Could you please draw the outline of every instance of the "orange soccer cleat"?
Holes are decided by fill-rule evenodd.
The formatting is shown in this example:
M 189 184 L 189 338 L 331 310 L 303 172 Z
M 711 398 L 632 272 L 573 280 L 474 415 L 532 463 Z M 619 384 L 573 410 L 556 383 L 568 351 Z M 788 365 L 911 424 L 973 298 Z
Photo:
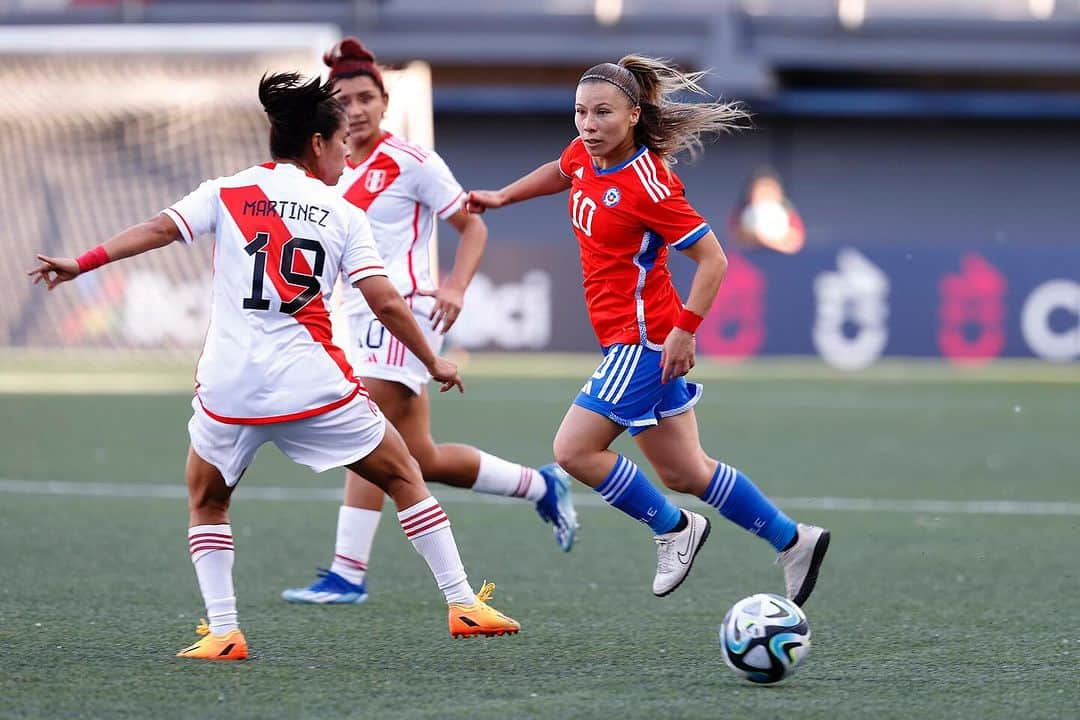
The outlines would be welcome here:
M 248 658 L 248 649 L 245 637 L 238 628 L 220 636 L 211 633 L 207 621 L 203 618 L 196 629 L 196 633 L 203 637 L 195 643 L 177 653 L 177 657 L 217 661 L 227 661 L 244 660 Z
M 458 638 L 477 636 L 489 636 L 519 633 L 520 624 L 486 604 L 493 594 L 495 587 L 494 583 L 485 582 L 476 594 L 477 602 L 471 605 L 453 603 L 449 605 L 449 631 L 453 637 Z

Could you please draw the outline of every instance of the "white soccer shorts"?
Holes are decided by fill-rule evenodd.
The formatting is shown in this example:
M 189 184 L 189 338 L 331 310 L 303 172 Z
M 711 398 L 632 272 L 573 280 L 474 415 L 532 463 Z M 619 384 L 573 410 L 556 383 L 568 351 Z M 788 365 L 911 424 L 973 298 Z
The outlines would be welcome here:
M 348 356 L 356 375 L 361 378 L 373 378 L 400 383 L 417 395 L 432 378 L 424 364 L 381 324 L 374 314 L 365 308 L 364 312 L 350 315 L 348 320 L 351 335 Z M 424 334 L 429 345 L 437 355 L 443 346 L 443 335 L 431 328 L 431 321 L 428 317 L 433 301 L 429 298 L 418 298 L 413 313 Z
M 342 407 L 306 419 L 258 425 L 225 424 L 215 420 L 206 413 L 196 396 L 192 402 L 194 412 L 188 426 L 192 448 L 199 456 L 218 469 L 229 487 L 233 487 L 253 460 L 259 447 L 267 442 L 272 442 L 294 462 L 308 466 L 318 472 L 348 465 L 371 454 L 383 440 L 386 427 L 384 416 L 366 396 L 359 395 Z

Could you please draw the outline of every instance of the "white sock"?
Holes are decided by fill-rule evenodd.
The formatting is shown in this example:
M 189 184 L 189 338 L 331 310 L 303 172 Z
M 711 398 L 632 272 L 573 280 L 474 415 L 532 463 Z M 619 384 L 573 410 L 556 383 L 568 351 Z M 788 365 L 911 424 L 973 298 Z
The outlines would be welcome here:
M 425 559 L 448 603 L 458 603 L 470 605 L 476 602 L 476 598 L 469 584 L 448 520 L 441 507 L 434 497 L 429 497 L 398 513 L 398 518 L 406 535 L 417 551 Z
M 206 609 L 211 632 L 217 636 L 238 628 L 236 601 L 232 572 L 235 554 L 230 524 L 216 525 L 202 525 L 191 527 L 188 532 L 189 548 Z
M 335 550 L 335 554 L 330 569 L 356 586 L 362 583 L 368 568 L 367 564 L 374 538 L 381 516 L 379 511 L 342 505 L 339 509 Z
M 472 488 L 476 492 L 520 498 L 535 502 L 543 497 L 547 489 L 546 483 L 542 475 L 535 469 L 517 464 L 480 451 L 480 466 L 477 478 Z

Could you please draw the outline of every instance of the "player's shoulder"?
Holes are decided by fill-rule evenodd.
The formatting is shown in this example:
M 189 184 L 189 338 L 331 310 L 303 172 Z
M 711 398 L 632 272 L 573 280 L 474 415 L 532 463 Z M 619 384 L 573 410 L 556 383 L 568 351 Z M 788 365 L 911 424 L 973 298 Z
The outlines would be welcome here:
M 200 187 L 219 192 L 226 189 L 253 188 L 257 187 L 261 188 L 271 176 L 271 172 L 277 163 L 268 162 L 246 168 L 231 175 L 222 176 L 204 181 Z
M 307 189 L 308 197 L 318 203 L 334 210 L 335 215 L 343 220 L 346 226 L 357 218 L 365 220 L 367 215 L 362 209 L 346 199 L 342 193 L 340 186 L 331 186 L 316 180 Z
M 681 195 L 683 191 L 683 185 L 675 171 L 656 153 L 643 146 L 626 164 L 624 176 L 629 184 L 640 197 L 649 202 L 658 203 L 670 197 Z
M 320 192 L 320 201 L 333 210 L 333 215 L 340 220 L 345 230 L 349 233 L 364 229 L 369 227 L 369 221 L 366 211 L 346 199 L 339 187 L 324 186 L 324 192 Z
M 380 150 L 394 158 L 402 167 L 423 165 L 434 155 L 433 151 L 425 149 L 388 132 L 380 144 Z
M 225 186 L 236 186 L 256 184 L 261 180 L 270 177 L 273 170 L 277 167 L 278 163 L 269 161 L 243 169 L 233 175 L 222 177 L 217 180 L 218 184 Z
M 565 147 L 560 155 L 559 162 L 559 169 L 562 174 L 567 177 L 573 175 L 580 179 L 582 178 L 582 170 L 590 160 L 589 156 L 580 136 L 577 136 Z

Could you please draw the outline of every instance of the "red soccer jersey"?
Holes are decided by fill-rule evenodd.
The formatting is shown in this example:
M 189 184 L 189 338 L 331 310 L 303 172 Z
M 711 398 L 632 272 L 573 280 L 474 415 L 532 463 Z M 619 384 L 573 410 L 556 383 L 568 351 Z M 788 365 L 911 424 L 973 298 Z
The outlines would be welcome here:
M 709 225 L 686 201 L 684 185 L 657 155 L 643 146 L 625 163 L 605 169 L 597 169 L 579 137 L 561 153 L 559 171 L 571 181 L 569 204 L 571 222 L 579 245 L 586 303 L 595 334 L 603 348 L 615 344 L 639 344 L 658 351 L 683 308 L 667 267 L 667 246 L 683 251 L 710 231 Z

